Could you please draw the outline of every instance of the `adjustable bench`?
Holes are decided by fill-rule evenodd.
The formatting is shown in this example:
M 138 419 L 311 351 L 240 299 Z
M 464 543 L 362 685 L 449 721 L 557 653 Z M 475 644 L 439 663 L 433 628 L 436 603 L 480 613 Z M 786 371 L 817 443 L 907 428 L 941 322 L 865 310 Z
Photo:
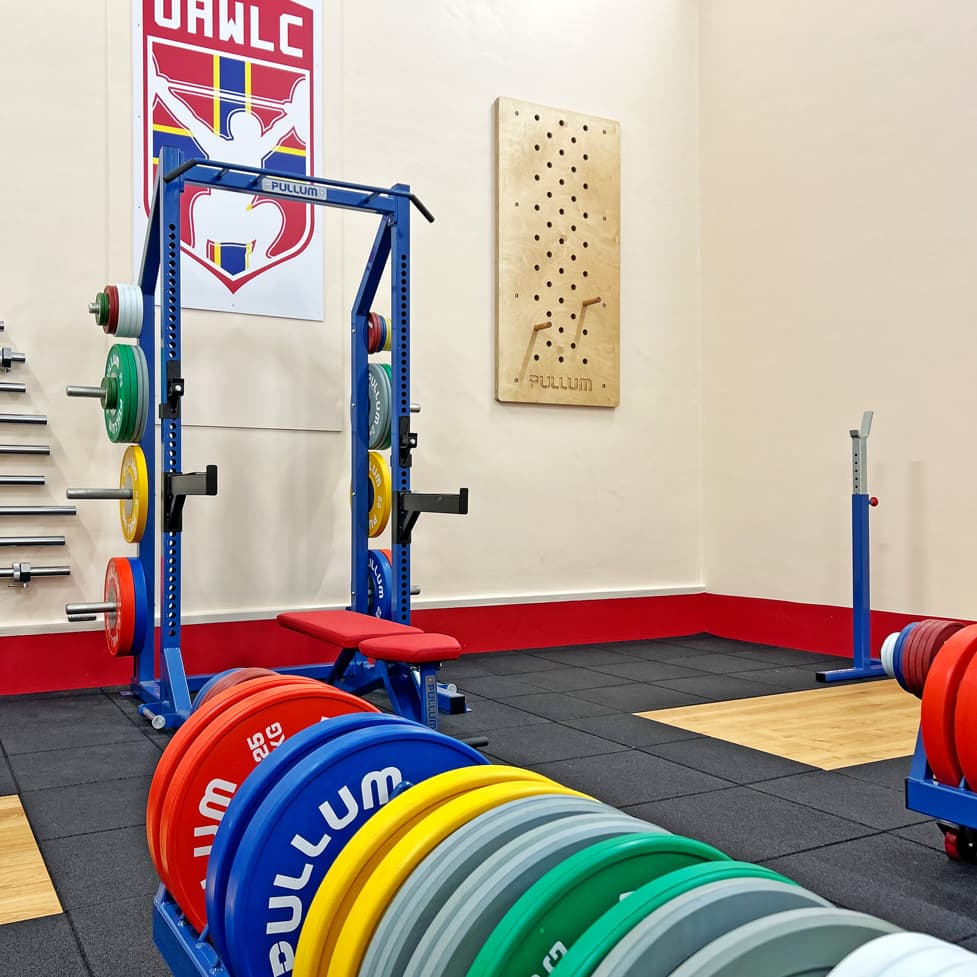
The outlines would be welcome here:
M 461 648 L 456 639 L 446 635 L 425 633 L 414 627 L 351 611 L 340 610 L 284 613 L 277 618 L 280 625 L 341 649 L 325 681 L 359 696 L 383 686 L 397 714 L 437 729 L 439 701 L 450 712 L 465 711 L 464 696 L 438 689 L 437 672 L 441 662 L 459 658 Z

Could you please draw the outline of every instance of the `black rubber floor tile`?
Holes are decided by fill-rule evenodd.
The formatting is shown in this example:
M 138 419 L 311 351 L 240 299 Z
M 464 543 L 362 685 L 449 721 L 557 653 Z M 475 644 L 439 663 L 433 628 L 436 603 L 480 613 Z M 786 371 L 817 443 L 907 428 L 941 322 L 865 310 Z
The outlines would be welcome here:
M 126 777 L 151 776 L 159 760 L 159 752 L 144 736 L 119 743 L 12 756 L 10 762 L 21 791 L 26 791 L 96 782 L 117 780 Z
M 836 769 L 836 773 L 904 792 L 906 778 L 909 774 L 912 760 L 911 755 L 897 758 Z
M 546 722 L 532 727 L 529 731 L 519 728 L 493 731 L 488 749 L 505 763 L 518 766 L 614 753 L 627 750 L 626 746 L 598 736 L 553 722 Z
M 676 796 L 718 791 L 729 786 L 729 782 L 688 768 L 637 750 L 629 750 L 612 754 L 536 764 L 531 765 L 533 769 L 567 786 L 586 792 L 609 804 L 620 807 Z M 698 795 L 697 800 L 700 805 L 708 805 L 708 798 Z
M 545 687 L 534 683 L 529 675 L 523 674 L 515 675 L 491 675 L 454 680 L 457 684 L 460 692 L 473 693 L 489 699 L 500 699 L 509 696 L 515 696 L 550 691 Z
M 781 797 L 815 809 L 850 819 L 871 828 L 886 830 L 926 820 L 925 816 L 906 809 L 904 796 L 902 792 L 828 771 L 817 771 L 766 781 L 755 785 L 755 789 Z
M 718 739 L 703 736 L 695 739 L 642 747 L 646 752 L 740 784 L 746 784 L 815 770 L 811 766 L 781 757 Z
M 106 703 L 107 708 L 115 715 L 107 720 L 100 716 L 81 718 L 61 723 L 53 722 L 29 722 L 23 725 L 0 727 L 0 742 L 8 755 L 43 752 L 139 740 L 143 735 L 141 730 L 118 713 L 114 707 Z
M 644 660 L 618 664 L 612 663 L 595 666 L 595 669 L 617 677 L 637 682 L 657 682 L 668 679 L 674 679 L 701 676 L 703 673 L 692 668 L 680 665 L 673 661 L 665 662 L 654 660 Z
M 694 667 L 693 660 L 710 652 L 665 641 L 659 641 L 645 646 L 625 649 L 624 653 L 637 659 L 660 661 L 673 661 Z M 617 647 L 610 644 L 609 648 Z
M 5 733 L 13 728 L 52 723 L 59 724 L 91 723 L 95 722 L 108 723 L 119 720 L 119 714 L 104 694 L 97 690 L 95 692 L 43 698 L 7 698 L 0 705 L 0 732 Z
M 487 674 L 496 675 L 513 675 L 541 671 L 555 666 L 557 664 L 548 658 L 542 658 L 533 653 L 522 651 L 513 651 L 479 655 L 477 667 L 485 669 Z
M 94 977 L 172 977 L 172 973 L 166 965 L 153 943 L 152 928 L 153 896 L 142 896 L 106 901 L 69 912 Z
M 36 837 L 40 841 L 143 824 L 145 820 L 145 807 L 151 778 L 120 779 L 111 783 L 95 783 L 25 792 L 21 796 L 30 823 Z
M 20 977 L 89 977 L 89 973 L 67 917 L 62 914 L 0 925 L 0 971 L 5 974 Z
M 634 655 L 609 649 L 603 645 L 584 646 L 567 648 L 539 649 L 533 652 L 533 656 L 564 665 L 590 668 L 605 664 L 620 664 L 630 661 L 636 660 Z
M 667 643 L 695 649 L 706 653 L 719 654 L 734 654 L 757 646 L 751 643 L 709 635 L 699 635 L 694 636 L 666 639 Z
M 960 946 L 971 951 L 972 952 L 977 953 L 977 935 L 974 935 L 957 941 Z
M 468 678 L 485 676 L 493 674 L 481 660 L 470 660 L 473 656 L 464 655 L 457 660 L 444 663 L 439 670 L 438 681 L 451 682 L 459 682 Z
M 140 728 L 151 728 L 149 722 L 139 714 L 138 709 L 142 704 L 142 700 L 123 689 L 115 688 L 108 688 L 102 690 L 110 703 L 132 723 Z
M 50 839 L 41 843 L 41 851 L 63 907 L 68 910 L 99 903 L 110 897 L 142 896 L 150 900 L 159 883 L 148 853 L 145 826 L 137 826 L 65 838 Z
M 554 692 L 519 696 L 507 699 L 507 703 L 549 720 L 561 721 L 577 719 L 620 711 L 610 706 L 579 698 L 577 694 Z
M 699 738 L 700 734 L 687 730 L 628 714 L 616 714 L 566 721 L 565 725 L 578 729 L 627 746 L 640 747 Z
M 940 853 L 887 833 L 883 833 L 769 861 L 767 865 L 839 905 L 879 916 L 909 930 L 927 932 L 951 941 L 974 934 L 975 881 L 972 866 L 953 862 Z
M 767 684 L 751 682 L 746 675 L 742 677 L 726 675 L 707 675 L 708 676 L 663 681 L 659 684 L 664 687 L 697 696 L 704 700 L 721 701 L 756 697 L 774 694 L 779 690 Z
M 758 861 L 846 840 L 867 834 L 870 830 L 860 824 L 761 793 L 750 787 L 737 786 L 729 789 L 711 792 L 706 796 L 680 797 L 627 807 L 627 812 L 661 825 L 670 831 L 704 840 L 739 860 Z
M 715 674 L 732 674 L 754 670 L 764 670 L 764 664 L 748 656 L 737 654 L 724 654 L 702 653 L 689 660 L 689 666 L 694 668 L 701 672 L 707 672 Z
M 608 707 L 613 713 L 630 712 L 634 713 L 702 703 L 708 700 L 701 696 L 657 685 L 635 683 L 581 691 L 572 693 L 573 696 Z
M 620 684 L 620 678 L 602 671 L 588 668 L 556 666 L 544 672 L 526 674 L 525 678 L 548 691 L 563 692 L 595 688 L 604 686 Z
M 945 853 L 943 832 L 937 826 L 935 820 L 929 819 L 928 820 L 904 827 L 894 829 L 891 833 L 897 836 Z
M 17 793 L 17 788 L 12 775 L 11 769 L 6 759 L 0 755 L 0 796 L 12 795 Z
M 809 666 L 779 665 L 768 667 L 758 659 L 752 659 L 753 664 L 748 672 L 743 672 L 742 677 L 752 682 L 766 683 L 781 691 L 798 691 L 811 690 L 824 687 L 823 683 L 819 682 L 816 677 L 816 671 L 821 667 L 819 662 Z M 747 660 L 747 656 L 742 656 L 743 660 Z
M 755 645 L 746 645 L 741 648 L 740 653 L 766 663 L 804 667 L 814 666 L 817 670 L 825 666 L 829 668 L 845 668 L 851 661 L 842 657 L 794 649 L 775 648 L 771 646 Z
M 464 737 L 490 730 L 503 728 L 534 725 L 545 720 L 530 712 L 488 699 L 472 699 L 470 703 L 472 711 L 458 715 L 439 715 L 439 728 L 450 735 Z

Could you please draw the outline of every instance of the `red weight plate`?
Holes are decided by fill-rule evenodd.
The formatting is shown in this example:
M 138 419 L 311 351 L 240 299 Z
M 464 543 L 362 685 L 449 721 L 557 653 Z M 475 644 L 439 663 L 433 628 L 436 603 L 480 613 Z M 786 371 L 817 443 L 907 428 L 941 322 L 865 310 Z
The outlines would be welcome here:
M 918 662 L 920 695 L 922 694 L 932 664 L 942 647 L 949 638 L 964 627 L 963 622 L 943 621 L 934 622 L 934 626 L 927 640 L 925 652 L 920 655 Z
M 117 333 L 120 304 L 118 289 L 117 285 L 106 285 L 104 291 L 108 298 L 109 306 L 109 313 L 107 327 L 106 331 L 111 334 Z
M 290 736 L 323 720 L 356 712 L 380 712 L 375 706 L 355 696 L 323 684 L 274 688 L 257 693 L 227 710 L 200 733 L 183 756 L 172 777 L 162 809 L 160 830 L 161 878 L 198 932 L 206 923 L 205 879 L 211 843 L 226 809 L 238 787 L 259 762 Z
M 921 718 L 921 732 L 926 755 L 935 778 L 941 783 L 957 787 L 963 775 L 955 747 L 955 710 L 959 688 L 968 666 L 977 654 L 977 625 L 970 625 L 958 631 L 945 643 L 933 662 L 922 697 Z
M 913 680 L 913 651 L 920 632 L 925 633 L 927 621 L 918 622 L 917 626 L 907 637 L 903 645 L 901 660 L 901 670 L 904 685 L 909 692 L 916 695 L 916 687 Z
M 126 656 L 132 654 L 136 612 L 134 582 L 131 568 L 126 558 L 112 558 L 107 562 L 103 591 L 104 601 L 116 604 L 115 612 L 106 612 L 104 616 L 104 629 L 109 652 L 114 656 Z
M 367 337 L 368 347 L 368 353 L 374 353 L 379 351 L 380 343 L 380 328 L 378 319 L 375 313 L 368 313 L 368 333 Z
M 963 774 L 971 790 L 977 789 L 977 658 L 975 658 L 966 669 L 959 685 L 954 716 L 954 742 L 958 759 Z
M 199 708 L 213 697 L 228 689 L 238 685 L 252 681 L 258 678 L 279 674 L 270 669 L 259 667 L 249 667 L 247 668 L 240 668 L 216 681 L 206 692 L 203 697 L 197 700 L 194 705 L 195 709 Z
M 157 765 L 151 784 L 147 801 L 146 820 L 147 845 L 157 873 L 161 873 L 161 863 L 159 845 L 159 829 L 163 805 L 172 777 L 183 756 L 203 729 L 225 710 L 255 693 L 265 689 L 294 684 L 318 684 L 314 680 L 298 676 L 274 675 L 233 687 L 212 698 L 199 709 L 194 711 L 175 733 L 166 747 Z
M 927 650 L 930 645 L 935 630 L 939 627 L 939 623 L 931 619 L 923 620 L 913 634 L 914 640 L 911 646 L 908 661 L 908 679 L 910 689 L 917 697 L 921 697 L 923 689 L 922 672 L 923 674 L 922 663 L 927 654 Z

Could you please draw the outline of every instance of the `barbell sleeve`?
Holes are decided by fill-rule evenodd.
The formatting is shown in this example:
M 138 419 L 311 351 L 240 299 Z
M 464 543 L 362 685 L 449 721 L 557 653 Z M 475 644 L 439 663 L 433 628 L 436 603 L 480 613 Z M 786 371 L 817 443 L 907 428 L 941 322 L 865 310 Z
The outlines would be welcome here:
M 46 415 L 38 415 L 14 413 L 0 413 L 0 423 L 16 424 L 45 425 L 49 422 Z
M 5 393 L 26 393 L 27 388 L 26 383 L 1 381 L 0 384 L 0 392 Z
M 0 546 L 21 546 L 25 547 L 38 546 L 64 546 L 67 539 L 63 536 L 0 536 Z
M 46 456 L 50 455 L 50 446 L 46 445 L 0 445 L 0 455 L 42 455 Z
M 43 475 L 0 475 L 0 486 L 44 486 L 47 478 Z
M 77 508 L 73 506 L 0 506 L 0 517 L 7 516 L 77 516 Z
M 70 566 L 31 567 L 29 570 L 29 577 L 43 577 L 66 576 L 70 575 Z M 15 579 L 17 578 L 21 564 L 15 564 L 9 567 L 0 567 L 0 578 Z
M 116 602 L 106 601 L 101 602 L 92 602 L 70 603 L 65 605 L 65 613 L 69 618 L 76 617 L 83 615 L 94 615 L 112 613 L 116 612 L 118 606 Z
M 66 492 L 66 498 L 74 500 L 112 500 L 127 501 L 133 498 L 132 490 L 120 488 L 68 488 Z

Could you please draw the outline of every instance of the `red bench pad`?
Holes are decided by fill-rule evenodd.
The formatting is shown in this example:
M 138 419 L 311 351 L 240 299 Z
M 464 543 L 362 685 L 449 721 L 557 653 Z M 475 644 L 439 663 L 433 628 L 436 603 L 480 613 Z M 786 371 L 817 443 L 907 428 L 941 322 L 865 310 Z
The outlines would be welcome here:
M 277 621 L 283 627 L 300 632 L 318 640 L 325 641 L 342 648 L 358 648 L 366 639 L 398 636 L 421 635 L 420 629 L 399 623 L 356 612 L 341 610 L 324 610 L 320 611 L 283 613 L 277 616 Z
M 378 660 L 403 662 L 411 664 L 422 664 L 457 659 L 461 652 L 461 646 L 455 638 L 447 635 L 431 633 L 415 633 L 395 636 L 370 638 L 360 643 L 360 650 L 364 655 Z

